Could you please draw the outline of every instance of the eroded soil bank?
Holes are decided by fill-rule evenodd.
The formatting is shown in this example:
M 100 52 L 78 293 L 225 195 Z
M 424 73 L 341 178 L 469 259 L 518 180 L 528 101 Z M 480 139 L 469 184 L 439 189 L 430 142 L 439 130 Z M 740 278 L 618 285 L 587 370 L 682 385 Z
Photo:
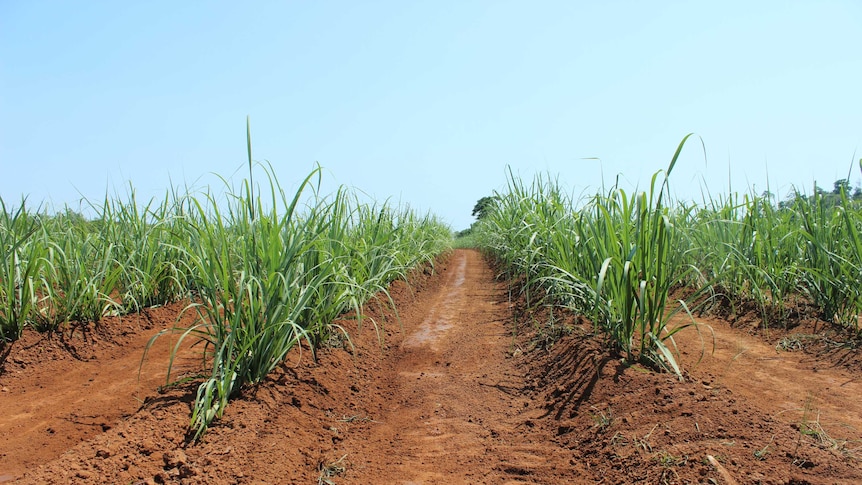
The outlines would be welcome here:
M 158 330 L 172 325 L 181 306 L 112 322 L 115 337 L 74 341 L 75 355 L 35 340 L 14 345 L 0 375 L 0 448 L 0 474 L 19 483 L 382 483 L 405 484 L 487 483 L 860 483 L 860 405 L 855 372 L 808 355 L 775 351 L 773 344 L 719 322 L 709 322 L 715 333 L 718 350 L 699 361 L 700 337 L 693 332 L 679 336 L 688 378 L 682 384 L 670 376 L 623 365 L 619 357 L 605 351 L 587 323 L 555 314 L 554 323 L 570 331 L 552 345 L 546 326 L 550 314 L 520 310 L 477 251 L 457 251 L 430 270 L 416 274 L 409 285 L 397 281 L 390 290 L 399 312 L 397 318 L 386 299 L 370 304 L 360 327 L 354 318 L 339 322 L 349 331 L 354 349 L 332 348 L 321 351 L 315 364 L 309 352 L 297 352 L 262 385 L 236 399 L 201 443 L 191 445 L 184 440 L 195 382 L 156 391 L 164 381 L 168 344 L 151 355 L 140 382 L 136 376 L 144 342 Z M 193 351 L 183 363 L 183 376 L 195 373 Z

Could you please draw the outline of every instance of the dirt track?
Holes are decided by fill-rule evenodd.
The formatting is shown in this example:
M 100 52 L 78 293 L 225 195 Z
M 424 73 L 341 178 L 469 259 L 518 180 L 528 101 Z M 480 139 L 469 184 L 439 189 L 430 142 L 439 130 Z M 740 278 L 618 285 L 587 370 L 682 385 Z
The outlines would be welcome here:
M 398 281 L 391 289 L 401 320 L 385 305 L 371 304 L 361 329 L 353 319 L 339 322 L 350 331 L 356 350 L 332 349 L 320 352 L 318 364 L 298 352 L 264 384 L 243 393 L 199 445 L 184 441 L 194 383 L 154 392 L 163 381 L 167 346 L 153 355 L 141 384 L 136 379 L 140 352 L 149 335 L 173 323 L 180 306 L 150 312 L 159 319 L 142 325 L 139 316 L 111 322 L 114 337 L 76 342 L 77 359 L 59 347 L 32 342 L 14 347 L 0 376 L 0 409 L 9 410 L 0 417 L 0 474 L 21 483 L 349 483 L 437 484 L 469 483 L 860 483 L 862 470 L 856 450 L 862 437 L 856 375 L 803 354 L 776 354 L 773 345 L 714 321 L 719 350 L 696 366 L 692 366 L 700 343 L 692 334 L 680 340 L 690 373 L 686 382 L 625 365 L 602 347 L 601 338 L 590 334 L 590 327 L 567 318 L 574 331 L 546 352 L 535 347 L 531 323 L 547 321 L 548 315 L 521 310 L 476 251 L 458 251 L 437 266 L 437 275 L 414 278 L 412 287 Z M 824 434 L 807 433 L 804 424 L 824 424 Z M 514 316 L 525 322 L 514 333 Z
M 460 483 L 528 483 L 534 475 L 548 482 L 567 483 L 580 476 L 577 469 L 569 464 L 563 451 L 549 441 L 549 436 L 531 426 L 525 416 L 530 410 L 530 399 L 523 393 L 524 375 L 513 364 L 510 356 L 514 348 L 511 313 L 506 297 L 505 286 L 495 283 L 488 265 L 474 252 L 458 252 L 452 260 L 442 288 L 426 300 L 428 304 L 414 309 L 405 317 L 406 337 L 393 356 L 392 372 L 387 378 L 385 392 L 389 397 L 372 416 L 377 423 L 365 433 L 352 434 L 340 445 L 352 465 L 344 476 L 352 483 L 401 483 L 405 484 Z

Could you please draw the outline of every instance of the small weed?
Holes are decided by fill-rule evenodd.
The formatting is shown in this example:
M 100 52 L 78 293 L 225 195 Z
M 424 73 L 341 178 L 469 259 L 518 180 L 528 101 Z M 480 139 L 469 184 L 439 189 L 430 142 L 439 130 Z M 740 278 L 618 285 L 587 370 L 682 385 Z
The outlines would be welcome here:
M 762 448 L 754 452 L 754 457 L 761 461 L 765 460 L 766 457 L 771 451 L 770 447 L 774 439 L 774 435 L 767 444 Z
M 533 316 L 533 327 L 535 334 L 531 341 L 531 349 L 541 349 L 547 351 L 558 341 L 565 336 L 570 335 L 573 331 L 572 327 L 564 323 L 558 322 L 554 315 L 553 306 L 548 306 L 549 312 L 548 321 L 545 323 L 538 322 Z
M 336 331 L 332 331 L 328 335 L 323 342 L 321 346 L 326 348 L 339 349 L 345 349 L 349 347 L 349 342 L 345 334 Z
M 620 433 L 618 432 L 611 438 L 610 443 L 613 446 L 624 446 L 629 444 L 628 440 Z
M 812 422 L 811 416 L 815 411 L 813 403 L 814 398 L 812 394 L 809 392 L 803 407 L 803 415 L 798 427 L 801 435 L 813 437 L 817 442 L 822 443 L 828 441 L 828 436 L 822 427 L 819 421 L 819 412 Z
M 650 453 L 652 452 L 652 447 L 649 441 L 652 434 L 659 425 L 658 422 L 651 430 L 650 432 L 646 434 L 643 438 L 636 438 L 633 440 L 633 444 L 640 448 L 644 451 Z
M 645 452 L 650 453 L 652 452 L 652 447 L 650 443 L 646 440 L 644 439 L 635 438 L 633 441 L 633 445 L 634 444 Z
M 821 339 L 821 337 L 817 335 L 794 334 L 783 337 L 776 345 L 776 350 L 790 352 L 804 350 L 806 343 L 815 340 Z
M 683 465 L 688 462 L 686 457 L 677 457 L 666 451 L 662 450 L 653 458 L 657 463 L 663 467 L 668 468 L 676 466 Z
M 796 458 L 795 463 L 802 467 L 808 467 L 809 461 L 800 457 L 798 453 L 804 435 L 813 439 L 818 446 L 838 452 L 846 457 L 860 460 L 859 449 L 853 449 L 848 447 L 850 441 L 831 437 L 821 425 L 819 412 L 813 420 L 808 417 L 813 411 L 811 403 L 812 398 L 809 396 L 804 407 L 803 416 L 801 421 L 798 425 L 798 429 L 800 434 L 794 454 Z
M 342 416 L 339 421 L 347 423 L 352 423 L 356 421 L 378 423 L 367 416 L 361 417 L 357 415 L 351 416 Z
M 613 416 L 612 409 L 608 406 L 607 410 L 602 410 L 597 408 L 594 406 L 591 408 L 595 411 L 590 413 L 594 422 L 594 428 L 597 428 L 601 431 L 603 431 L 609 427 L 613 422 Z
M 335 482 L 331 479 L 345 472 L 347 467 L 343 464 L 348 454 L 345 455 L 333 462 L 326 464 L 322 462 L 319 465 L 319 470 L 320 474 L 318 478 L 318 485 L 335 485 Z
M 669 484 L 680 483 L 679 475 L 674 469 L 670 468 L 665 468 L 662 472 L 659 484 L 660 483 L 664 485 Z
M 820 423 L 820 416 L 818 412 L 816 416 L 812 421 L 811 416 L 815 411 L 813 405 L 813 395 L 809 394 L 804 405 L 802 419 L 798 425 L 799 437 L 793 455 L 794 459 L 793 463 L 802 468 L 809 468 L 815 465 L 811 461 L 799 455 L 800 448 L 802 444 L 803 437 L 807 436 L 812 438 L 819 447 L 827 448 L 847 454 L 847 456 L 853 456 L 853 451 L 846 448 L 847 441 L 834 439 L 830 437 Z

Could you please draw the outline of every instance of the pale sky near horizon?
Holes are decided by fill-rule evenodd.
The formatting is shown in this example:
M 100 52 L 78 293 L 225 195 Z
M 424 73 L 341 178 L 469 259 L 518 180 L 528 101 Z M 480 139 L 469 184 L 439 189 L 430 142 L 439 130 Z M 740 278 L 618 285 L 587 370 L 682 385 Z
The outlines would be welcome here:
M 381 200 L 389 198 L 438 214 L 456 230 L 468 227 L 476 200 L 506 185 L 506 165 L 528 180 L 537 172 L 553 174 L 574 193 L 590 193 L 619 176 L 624 187 L 646 187 L 653 172 L 665 168 L 679 142 L 689 131 L 696 134 L 671 178 L 671 189 L 681 198 L 698 198 L 704 186 L 713 194 L 769 188 L 782 197 L 795 185 L 810 192 L 814 182 L 829 189 L 862 154 L 862 1 L 486 1 L 150 2 L 94 1 L 77 2 L 2 0 L 0 4 L 0 196 L 9 206 L 27 194 L 30 204 L 76 205 L 81 196 L 97 199 L 133 183 L 140 197 L 160 196 L 170 184 L 218 184 L 211 173 L 242 178 L 246 161 L 245 116 L 251 117 L 254 159 L 270 161 L 284 186 L 294 186 L 319 162 L 326 170 L 329 189 L 345 183 Z M 849 177 L 854 185 L 862 181 L 858 163 Z

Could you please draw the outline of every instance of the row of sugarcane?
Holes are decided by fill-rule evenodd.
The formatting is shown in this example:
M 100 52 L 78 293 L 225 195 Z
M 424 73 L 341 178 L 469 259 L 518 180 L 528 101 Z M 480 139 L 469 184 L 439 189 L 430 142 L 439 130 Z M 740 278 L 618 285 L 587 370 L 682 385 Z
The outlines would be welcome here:
M 862 204 L 844 187 L 836 187 L 834 194 L 815 189 L 810 197 L 798 192 L 778 204 L 769 193 L 736 195 L 714 198 L 707 193 L 700 204 L 676 202 L 669 197 L 669 176 L 691 134 L 680 143 L 667 169 L 653 175 L 648 190 L 630 193 L 617 186 L 585 198 L 569 196 L 558 179 L 538 174 L 530 184 L 511 174 L 506 189 L 494 195 L 494 208 L 474 226 L 471 237 L 500 263 L 502 269 L 512 280 L 521 281 L 527 305 L 546 304 L 566 307 L 590 318 L 629 362 L 639 361 L 680 374 L 673 335 L 687 326 L 696 325 L 692 312 L 709 306 L 752 307 L 759 311 L 765 325 L 783 325 L 794 307 L 807 304 L 822 320 L 838 324 L 859 336 L 862 305 Z M 683 316 L 681 324 L 668 325 L 675 314 Z
M 342 329 L 333 323 L 341 314 L 361 308 L 370 298 L 386 298 L 389 282 L 406 276 L 415 266 L 430 262 L 448 247 L 451 237 L 450 228 L 431 215 L 420 215 L 408 208 L 366 201 L 350 189 L 340 188 L 330 195 L 320 195 L 322 168 L 316 167 L 291 194 L 283 189 L 270 166 L 263 166 L 265 184 L 254 184 L 251 160 L 249 178 L 234 186 L 224 179 L 224 190 L 169 190 L 163 199 L 141 204 L 131 189 L 126 197 L 106 197 L 102 203 L 90 205 L 90 218 L 69 210 L 53 214 L 28 208 L 24 202 L 13 208 L 0 199 L 0 339 L 9 346 L 28 326 L 38 331 L 61 332 L 76 325 L 98 323 L 109 315 L 121 315 L 172 302 L 187 301 L 185 312 L 195 312 L 194 325 L 180 329 L 168 329 L 184 339 L 203 340 L 208 371 L 199 387 L 192 412 L 191 429 L 194 440 L 200 438 L 213 420 L 221 416 L 230 398 L 246 386 L 258 383 L 283 360 L 290 350 L 304 341 L 313 351 Z

